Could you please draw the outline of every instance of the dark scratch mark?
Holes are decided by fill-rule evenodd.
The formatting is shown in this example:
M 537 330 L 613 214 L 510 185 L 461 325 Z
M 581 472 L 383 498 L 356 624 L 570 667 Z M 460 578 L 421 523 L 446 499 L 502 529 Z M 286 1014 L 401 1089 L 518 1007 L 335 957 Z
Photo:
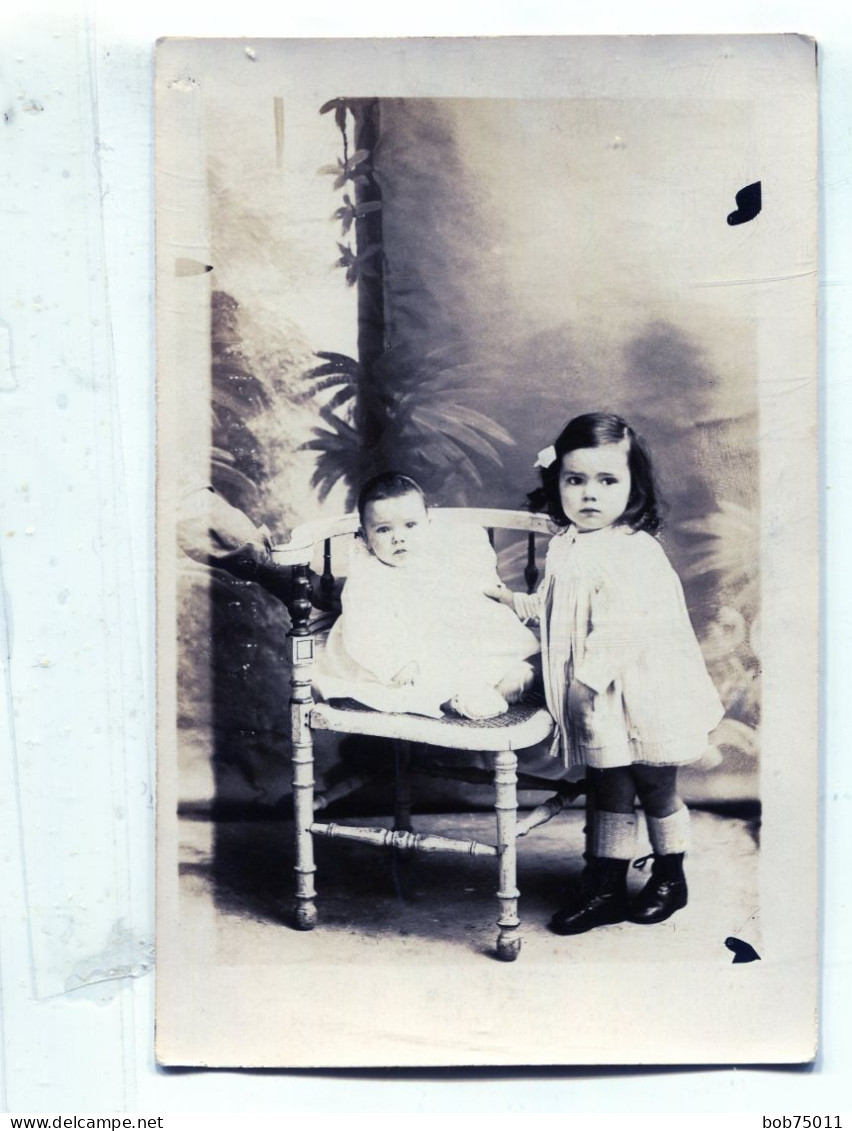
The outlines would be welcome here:
M 168 88 L 188 92 L 198 88 L 200 84 L 197 79 L 188 76 L 183 78 L 177 78 L 170 81 L 167 85 Z
M 179 257 L 175 259 L 175 276 L 182 277 L 203 274 L 213 270 L 213 266 L 191 258 Z
M 733 964 L 740 963 L 745 963 L 760 960 L 760 956 L 750 944 L 734 936 L 730 936 L 725 939 L 725 946 L 734 953 Z
M 758 181 L 744 187 L 735 194 L 737 209 L 728 215 L 727 220 L 729 225 L 737 225 L 751 221 L 760 213 L 762 206 L 762 197 L 761 182 Z

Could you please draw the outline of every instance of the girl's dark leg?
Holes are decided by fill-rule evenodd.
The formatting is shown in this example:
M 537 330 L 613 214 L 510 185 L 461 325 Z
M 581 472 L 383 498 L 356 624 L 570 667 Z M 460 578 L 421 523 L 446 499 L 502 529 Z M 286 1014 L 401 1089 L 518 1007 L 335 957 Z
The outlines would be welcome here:
M 683 804 L 677 792 L 677 766 L 656 766 L 636 764 L 631 768 L 637 792 L 646 817 L 665 818 L 681 808 Z
M 589 782 L 596 798 L 596 808 L 612 813 L 633 814 L 637 788 L 632 765 L 603 770 L 589 768 L 587 772 Z
M 550 925 L 556 933 L 566 935 L 582 933 L 595 927 L 624 921 L 628 912 L 626 881 L 626 873 L 635 851 L 636 821 L 634 806 L 636 788 L 629 766 L 611 770 L 587 770 L 586 830 L 586 864 L 578 894 L 554 915 Z
M 637 765 L 634 769 L 638 794 L 645 813 L 649 837 L 654 855 L 651 878 L 633 903 L 629 917 L 634 922 L 649 924 L 661 922 L 686 905 L 688 893 L 683 870 L 684 855 L 690 845 L 689 812 L 677 793 L 676 783 L 677 767 Z

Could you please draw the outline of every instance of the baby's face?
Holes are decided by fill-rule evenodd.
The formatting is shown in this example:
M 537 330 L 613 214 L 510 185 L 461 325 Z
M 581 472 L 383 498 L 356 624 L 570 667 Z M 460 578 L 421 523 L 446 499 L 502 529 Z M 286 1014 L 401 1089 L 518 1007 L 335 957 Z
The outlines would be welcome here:
M 415 560 L 422 548 L 429 523 L 428 513 L 422 498 L 415 491 L 401 496 L 373 501 L 367 504 L 364 512 L 362 529 L 365 542 L 374 555 L 385 564 L 394 567 L 405 567 Z

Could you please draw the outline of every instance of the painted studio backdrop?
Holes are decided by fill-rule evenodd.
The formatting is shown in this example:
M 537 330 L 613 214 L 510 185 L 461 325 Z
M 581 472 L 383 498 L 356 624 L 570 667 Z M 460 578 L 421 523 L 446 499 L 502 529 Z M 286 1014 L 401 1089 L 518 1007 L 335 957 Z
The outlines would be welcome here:
M 285 660 L 286 580 L 233 569 L 235 548 L 264 526 L 275 541 L 301 520 L 348 510 L 362 479 L 391 465 L 418 478 L 435 504 L 520 507 L 537 480 L 532 463 L 571 415 L 600 409 L 619 412 L 647 439 L 669 509 L 662 539 L 684 582 L 689 608 L 710 671 L 728 711 L 713 753 L 681 776 L 687 801 L 717 803 L 758 801 L 759 659 L 757 321 L 734 287 L 714 285 L 749 233 L 728 221 L 736 191 L 756 179 L 747 162 L 753 125 L 747 104 L 718 101 L 523 100 L 342 97 L 332 89 L 294 105 L 243 90 L 237 102 L 212 87 L 203 93 L 203 129 L 192 134 L 205 175 L 199 185 L 209 260 L 196 283 L 209 291 L 209 405 L 193 404 L 182 459 L 179 590 L 179 796 L 185 810 L 237 812 L 287 805 L 288 673 Z M 448 785 L 424 798 L 431 806 L 477 805 L 476 787 Z M 339 751 L 327 745 L 320 761 L 332 775 Z M 349 804 L 376 812 L 377 798 L 354 795 Z

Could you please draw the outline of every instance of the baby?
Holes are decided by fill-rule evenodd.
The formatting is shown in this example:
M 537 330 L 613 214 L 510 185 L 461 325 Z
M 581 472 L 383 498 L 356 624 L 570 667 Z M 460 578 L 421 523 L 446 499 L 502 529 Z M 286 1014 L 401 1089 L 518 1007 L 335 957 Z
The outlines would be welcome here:
M 484 595 L 499 586 L 494 553 L 482 528 L 433 526 L 422 489 L 414 480 L 396 473 L 385 473 L 370 480 L 363 488 L 357 501 L 361 526 L 353 548 L 342 599 L 344 612 L 333 627 L 314 682 L 324 699 L 351 698 L 378 710 L 441 717 L 446 709 L 472 719 L 490 718 L 505 712 L 531 685 L 534 671 L 527 659 L 539 652 L 539 641 L 509 608 Z

